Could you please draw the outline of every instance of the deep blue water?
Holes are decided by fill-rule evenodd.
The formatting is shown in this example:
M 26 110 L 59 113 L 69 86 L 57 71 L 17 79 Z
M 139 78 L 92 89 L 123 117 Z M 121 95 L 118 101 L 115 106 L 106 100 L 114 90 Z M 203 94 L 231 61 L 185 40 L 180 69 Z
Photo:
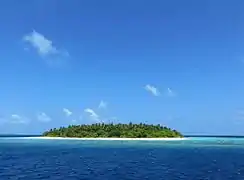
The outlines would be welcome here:
M 190 138 L 189 140 L 177 141 L 156 141 L 152 142 L 146 141 L 91 141 L 69 140 L 52 140 L 30 139 L 10 137 L 0 138 L 0 180 L 33 180 L 37 179 L 54 180 L 150 180 L 228 180 L 244 180 L 244 138 L 212 138 L 207 137 L 203 138 Z

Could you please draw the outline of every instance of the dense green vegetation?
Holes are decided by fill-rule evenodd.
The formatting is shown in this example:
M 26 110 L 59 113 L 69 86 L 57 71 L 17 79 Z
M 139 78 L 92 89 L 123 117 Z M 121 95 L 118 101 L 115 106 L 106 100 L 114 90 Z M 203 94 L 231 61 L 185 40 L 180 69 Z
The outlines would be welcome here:
M 131 124 L 133 123 L 125 124 L 112 124 L 96 123 L 98 124 L 86 125 L 71 125 L 67 127 L 62 127 L 57 129 L 55 128 L 43 133 L 43 136 L 56 137 L 78 137 L 82 138 L 83 137 L 89 138 L 104 137 L 102 138 L 111 137 L 132 138 L 149 138 L 170 137 L 182 137 L 181 133 L 177 132 L 176 130 L 172 130 L 169 128 L 158 125 L 150 125 L 139 123 L 141 124 Z

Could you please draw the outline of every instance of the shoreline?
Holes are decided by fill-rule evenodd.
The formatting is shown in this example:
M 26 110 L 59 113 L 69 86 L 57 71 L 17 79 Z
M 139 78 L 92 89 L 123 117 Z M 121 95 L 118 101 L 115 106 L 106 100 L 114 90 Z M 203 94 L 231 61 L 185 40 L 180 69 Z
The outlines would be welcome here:
M 94 140 L 92 141 L 97 140 L 115 141 L 174 141 L 185 140 L 189 138 L 180 137 L 174 138 L 84 138 L 68 137 L 47 137 L 41 136 L 39 137 L 24 137 L 24 139 L 38 139 L 55 140 Z

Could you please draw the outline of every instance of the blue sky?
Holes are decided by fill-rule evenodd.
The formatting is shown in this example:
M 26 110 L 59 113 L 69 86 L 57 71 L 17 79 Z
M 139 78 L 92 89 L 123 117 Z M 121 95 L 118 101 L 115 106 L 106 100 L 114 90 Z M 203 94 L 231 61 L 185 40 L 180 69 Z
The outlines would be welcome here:
M 62 0 L 28 0 L 22 1 L 11 0 L 0 2 L 0 48 L 0 133 L 39 133 L 50 128 L 73 124 L 114 121 L 123 123 L 132 122 L 160 123 L 181 131 L 186 134 L 244 134 L 244 86 L 243 82 L 244 72 L 244 0 L 207 0 L 203 1 L 187 0 L 183 1 L 179 0 L 167 1 L 126 0 L 120 1 L 106 0 L 102 1 L 96 0 L 88 1 L 74 0 L 70 1 Z

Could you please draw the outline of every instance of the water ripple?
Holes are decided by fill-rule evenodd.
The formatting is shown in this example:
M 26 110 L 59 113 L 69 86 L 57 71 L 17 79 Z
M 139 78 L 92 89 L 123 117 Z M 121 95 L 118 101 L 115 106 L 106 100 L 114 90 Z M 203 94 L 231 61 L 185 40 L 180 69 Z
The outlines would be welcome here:
M 244 162 L 242 159 L 244 156 L 244 149 L 239 146 L 215 146 L 207 145 L 196 140 L 191 145 L 189 142 L 174 144 L 166 143 L 163 145 L 158 143 L 112 142 L 78 142 L 74 141 L 70 142 L 60 142 L 56 143 L 52 141 L 36 142 L 21 141 L 3 142 L 0 139 L 0 180 L 6 180 L 61 180 L 65 179 L 70 180 L 124 180 L 159 180 L 163 179 L 170 180 L 216 180 L 244 180 Z

